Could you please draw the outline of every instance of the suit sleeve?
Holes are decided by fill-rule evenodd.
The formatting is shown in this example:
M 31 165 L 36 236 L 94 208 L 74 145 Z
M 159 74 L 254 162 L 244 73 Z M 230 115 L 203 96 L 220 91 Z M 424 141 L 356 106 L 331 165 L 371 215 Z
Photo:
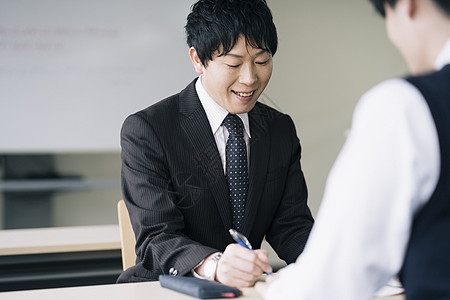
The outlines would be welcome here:
M 283 195 L 279 205 L 273 222 L 266 236 L 267 240 L 278 254 L 280 258 L 284 259 L 288 264 L 294 262 L 303 250 L 313 225 L 314 221 L 307 203 L 307 196 L 308 196 L 306 184 L 300 162 L 301 156 L 301 148 L 292 119 L 288 116 L 283 120 L 287 120 L 286 125 L 280 127 L 289 130 L 282 130 L 288 133 L 290 148 L 282 150 L 290 153 Z
M 130 218 L 136 237 L 136 249 L 137 259 L 150 274 L 168 274 L 170 269 L 171 275 L 184 275 L 188 273 L 207 256 L 217 250 L 200 244 L 192 240 L 184 234 L 184 222 L 182 214 L 174 203 L 177 196 L 172 187 L 171 178 L 166 156 L 167 149 L 163 148 L 160 138 L 146 119 L 138 114 L 128 116 L 123 125 L 121 133 L 122 161 L 122 186 L 123 196 L 130 214 Z

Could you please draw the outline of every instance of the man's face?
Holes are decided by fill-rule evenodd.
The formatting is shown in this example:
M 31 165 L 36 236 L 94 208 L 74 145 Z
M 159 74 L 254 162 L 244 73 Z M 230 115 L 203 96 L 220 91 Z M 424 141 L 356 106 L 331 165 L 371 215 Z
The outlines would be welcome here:
M 219 56 L 220 52 L 216 52 L 208 63 L 206 69 L 202 64 L 196 67 L 196 71 L 202 75 L 202 84 L 209 95 L 214 101 L 229 112 L 234 114 L 245 113 L 250 111 L 267 85 L 271 76 L 273 67 L 272 55 L 265 50 L 254 48 L 247 44 L 244 37 L 241 36 L 231 51 L 227 55 Z

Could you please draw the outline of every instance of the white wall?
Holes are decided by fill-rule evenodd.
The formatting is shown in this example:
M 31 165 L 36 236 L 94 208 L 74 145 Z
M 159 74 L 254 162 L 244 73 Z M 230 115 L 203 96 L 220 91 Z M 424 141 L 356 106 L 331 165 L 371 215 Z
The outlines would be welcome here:
M 185 85 L 194 73 L 190 61 L 185 59 L 184 19 L 194 0 L 147 1 L 135 0 L 84 0 L 70 1 L 48 0 L 1 0 L 0 5 L 0 107 L 0 152 L 29 152 L 98 151 L 119 151 L 119 134 L 121 125 L 126 116 L 155 102 L 161 98 L 178 91 L 177 85 Z M 177 67 L 166 68 L 168 61 Z
M 292 0 L 269 0 L 279 35 L 279 49 L 274 58 L 274 73 L 266 92 L 280 107 L 285 112 L 291 115 L 296 125 L 303 149 L 302 163 L 309 190 L 309 199 L 311 208 L 315 214 L 319 207 L 327 175 L 337 155 L 345 140 L 345 132 L 350 127 L 353 109 L 359 98 L 367 89 L 384 79 L 394 76 L 402 76 L 406 71 L 406 66 L 394 47 L 389 42 L 385 33 L 384 20 L 375 11 L 368 0 L 322 0 L 318 1 Z

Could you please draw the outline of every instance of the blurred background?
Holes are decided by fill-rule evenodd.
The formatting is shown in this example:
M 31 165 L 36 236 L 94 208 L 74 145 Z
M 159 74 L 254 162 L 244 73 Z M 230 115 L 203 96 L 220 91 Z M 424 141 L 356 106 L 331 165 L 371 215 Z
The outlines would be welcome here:
M 117 224 L 116 202 L 122 198 L 120 187 L 120 156 L 119 133 L 121 124 L 126 116 L 182 89 L 196 76 L 190 63 L 183 28 L 192 1 L 184 0 L 159 1 L 51 0 L 1 0 L 0 5 L 0 229 Z M 268 0 L 279 33 L 279 49 L 274 58 L 274 73 L 262 101 L 290 115 L 294 120 L 303 150 L 302 164 L 309 190 L 309 203 L 314 215 L 318 211 L 328 173 L 345 140 L 346 133 L 351 125 L 352 112 L 360 96 L 370 87 L 385 79 L 406 74 L 406 66 L 395 49 L 387 40 L 383 19 L 377 15 L 368 0 L 316 1 L 292 0 Z

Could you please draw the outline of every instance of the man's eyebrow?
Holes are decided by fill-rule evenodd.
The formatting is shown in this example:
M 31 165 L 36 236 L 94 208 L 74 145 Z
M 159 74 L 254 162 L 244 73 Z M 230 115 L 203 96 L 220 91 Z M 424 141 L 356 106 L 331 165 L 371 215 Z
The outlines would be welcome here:
M 230 53 L 226 53 L 228 54 L 223 54 L 223 56 L 230 56 L 238 58 L 243 58 L 243 56 L 241 55 Z M 255 56 L 259 56 L 266 53 L 270 53 L 268 52 L 270 51 L 266 50 L 263 49 L 257 53 L 256 54 Z

